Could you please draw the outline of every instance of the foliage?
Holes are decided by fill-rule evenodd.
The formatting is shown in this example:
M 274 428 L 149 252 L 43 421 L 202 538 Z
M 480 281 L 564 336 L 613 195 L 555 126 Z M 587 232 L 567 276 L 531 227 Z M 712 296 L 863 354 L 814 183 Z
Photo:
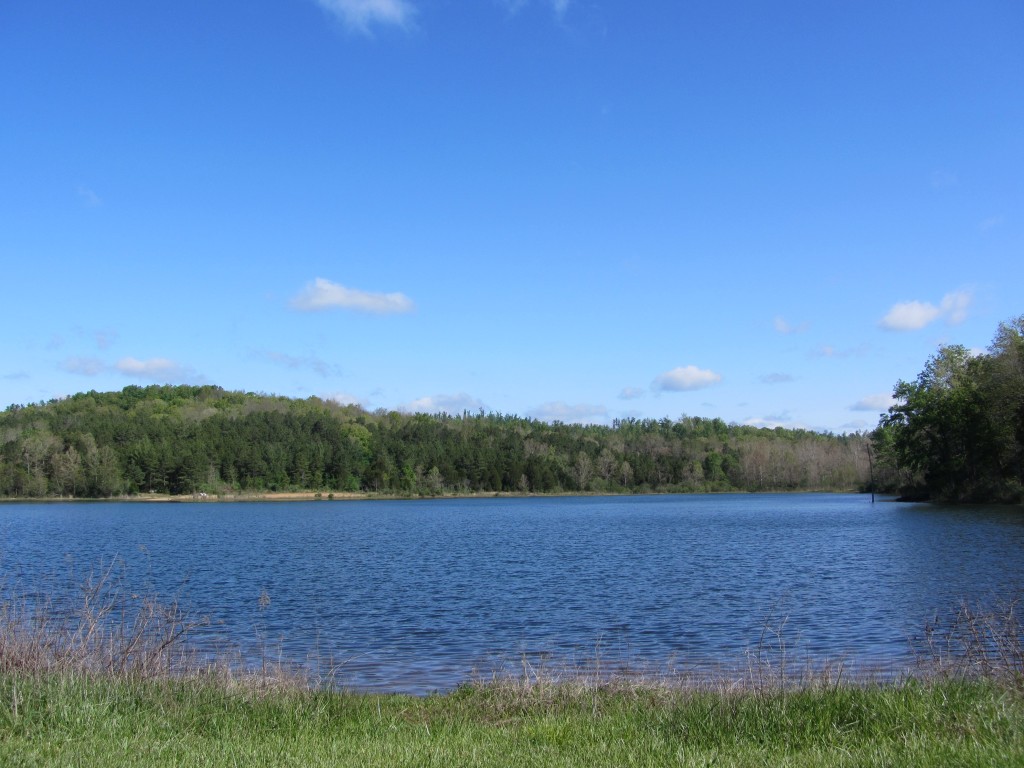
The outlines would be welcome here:
M 989 351 L 976 356 L 961 346 L 944 346 L 929 360 L 914 382 L 899 381 L 894 389 L 895 405 L 883 416 L 872 440 L 883 465 L 895 470 L 903 490 L 950 501 L 1022 501 L 1024 484 L 1024 316 L 1000 325 Z
M 357 491 L 415 495 L 479 492 L 591 492 L 847 490 L 866 487 L 869 475 L 867 437 L 729 425 L 720 419 L 693 418 L 616 421 L 610 426 L 549 423 L 497 413 L 413 414 L 379 410 L 372 412 L 315 398 L 299 400 L 253 393 L 232 392 L 213 386 L 130 386 L 119 392 L 89 392 L 46 403 L 10 407 L 0 415 L 0 497 L 107 497 L 126 493 L 211 494 L 292 490 Z
M 196 680 L 126 682 L 77 676 L 20 677 L 0 674 L 0 762 L 5 765 L 146 766 L 667 766 L 883 766 L 1020 765 L 1024 759 L 1024 707 L 1021 698 L 985 682 L 826 687 L 795 692 L 673 691 L 629 687 L 601 689 L 544 686 L 523 691 L 470 687 L 426 697 L 326 691 L 282 691 L 269 694 Z

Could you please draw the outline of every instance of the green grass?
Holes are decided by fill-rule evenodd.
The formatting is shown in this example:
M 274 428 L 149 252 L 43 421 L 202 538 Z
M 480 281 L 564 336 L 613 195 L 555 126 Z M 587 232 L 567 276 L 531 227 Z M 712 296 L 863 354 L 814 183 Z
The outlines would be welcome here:
M 0 674 L 0 765 L 196 766 L 273 765 L 318 766 L 657 766 L 664 765 L 767 766 L 999 766 L 1024 765 L 1024 696 L 992 681 L 946 681 L 880 686 L 813 687 L 795 691 L 690 691 L 653 687 L 495 684 L 462 688 L 447 694 L 422 697 L 344 693 L 288 687 L 265 691 L 254 685 L 196 679 L 132 681 L 63 673 L 38 675 Z
M 304 671 L 270 663 L 248 672 L 231 656 L 210 660 L 190 652 L 188 632 L 204 624 L 171 605 L 125 592 L 112 567 L 85 581 L 75 608 L 11 598 L 0 602 L 0 766 L 669 766 L 1024 766 L 1024 633 L 1016 600 L 991 613 L 964 605 L 950 622 L 929 624 L 919 649 L 922 679 L 881 684 L 843 683 L 843 668 L 794 668 L 780 628 L 767 621 L 765 635 L 745 675 L 729 680 L 656 677 L 650 682 L 538 671 L 524 665 L 522 679 L 503 678 L 428 697 L 338 692 L 304 676 Z

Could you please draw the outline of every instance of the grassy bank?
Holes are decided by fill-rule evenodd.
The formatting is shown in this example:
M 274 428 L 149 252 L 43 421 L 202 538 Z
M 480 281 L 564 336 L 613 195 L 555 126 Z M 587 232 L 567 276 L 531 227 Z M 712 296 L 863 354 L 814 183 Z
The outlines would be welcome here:
M 251 670 L 235 661 L 198 656 L 188 645 L 189 632 L 202 624 L 171 605 L 124 592 L 109 571 L 83 584 L 78 604 L 70 605 L 8 598 L 0 601 L 0 766 L 256 766 L 656 766 L 660 765 L 773 766 L 1024 765 L 1024 641 L 1015 601 L 994 614 L 964 608 L 954 621 L 927 630 L 920 678 L 877 684 L 851 681 L 825 670 L 791 673 L 764 647 L 744 678 L 727 680 L 557 678 L 524 672 L 524 678 L 502 678 L 427 697 L 343 692 L 302 677 L 302 670 L 265 664 Z
M 196 680 L 133 681 L 64 674 L 38 676 L 7 673 L 0 677 L 0 764 L 7 766 L 37 765 L 208 766 L 218 765 L 543 766 L 710 765 L 745 766 L 1024 765 L 1024 698 L 990 681 L 951 681 L 893 686 L 811 688 L 798 691 L 687 691 L 652 688 L 490 684 L 422 698 L 291 689 L 267 691 L 255 686 Z

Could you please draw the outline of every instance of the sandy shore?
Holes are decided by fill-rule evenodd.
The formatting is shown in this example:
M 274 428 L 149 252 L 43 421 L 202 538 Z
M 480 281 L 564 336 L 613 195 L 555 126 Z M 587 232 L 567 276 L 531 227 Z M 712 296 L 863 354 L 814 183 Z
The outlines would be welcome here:
M 365 493 L 296 491 L 294 492 L 273 492 L 222 494 L 218 495 L 201 493 L 184 495 L 176 495 L 153 493 L 146 493 L 129 496 L 117 497 L 111 500 L 149 502 L 228 502 L 251 501 L 303 501 L 326 500 L 361 500 L 383 497 Z

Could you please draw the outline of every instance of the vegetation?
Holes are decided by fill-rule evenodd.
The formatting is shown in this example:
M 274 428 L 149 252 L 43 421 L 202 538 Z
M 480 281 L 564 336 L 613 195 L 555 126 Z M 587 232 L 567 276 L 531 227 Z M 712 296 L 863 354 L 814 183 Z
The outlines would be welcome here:
M 618 766 L 703 765 L 728 766 L 881 766 L 1020 765 L 1024 759 L 1024 701 L 985 682 L 856 688 L 812 689 L 787 693 L 674 692 L 660 689 L 505 688 L 473 687 L 424 698 L 294 690 L 269 696 L 195 681 L 128 682 L 69 677 L 23 677 L 0 675 L 0 762 L 5 765 L 146 766 L 288 765 L 301 766 Z
M 959 345 L 941 347 L 914 382 L 899 381 L 893 392 L 897 402 L 883 417 L 872 438 L 882 465 L 894 471 L 893 478 L 906 494 L 948 501 L 1024 501 L 1024 315 L 999 326 L 994 340 L 986 353 L 976 355 Z
M 741 766 L 1016 765 L 1024 763 L 1024 705 L 1020 625 L 1012 606 L 994 622 L 964 612 L 946 629 L 932 628 L 929 637 L 942 662 L 920 678 L 883 683 L 853 683 L 820 676 L 800 679 L 797 685 L 754 669 L 746 679 L 706 684 L 573 679 L 558 681 L 535 676 L 479 683 L 424 697 L 350 692 L 308 682 L 293 671 L 266 666 L 250 672 L 190 655 L 185 648 L 190 621 L 175 608 L 136 601 L 101 579 L 84 587 L 80 604 L 44 607 L 8 600 L 0 605 L 0 765 L 174 765 L 532 766 L 709 765 Z
M 9 407 L 0 416 L 0 497 L 105 497 L 135 493 L 208 494 L 296 490 L 367 492 L 416 495 L 476 492 L 591 492 L 847 490 L 867 487 L 869 474 L 868 437 L 728 425 L 720 419 L 617 420 L 611 427 L 544 422 L 495 413 L 419 414 L 365 410 L 315 398 L 301 400 L 224 390 L 214 386 L 130 386 L 117 393 L 90 392 L 35 405 Z

